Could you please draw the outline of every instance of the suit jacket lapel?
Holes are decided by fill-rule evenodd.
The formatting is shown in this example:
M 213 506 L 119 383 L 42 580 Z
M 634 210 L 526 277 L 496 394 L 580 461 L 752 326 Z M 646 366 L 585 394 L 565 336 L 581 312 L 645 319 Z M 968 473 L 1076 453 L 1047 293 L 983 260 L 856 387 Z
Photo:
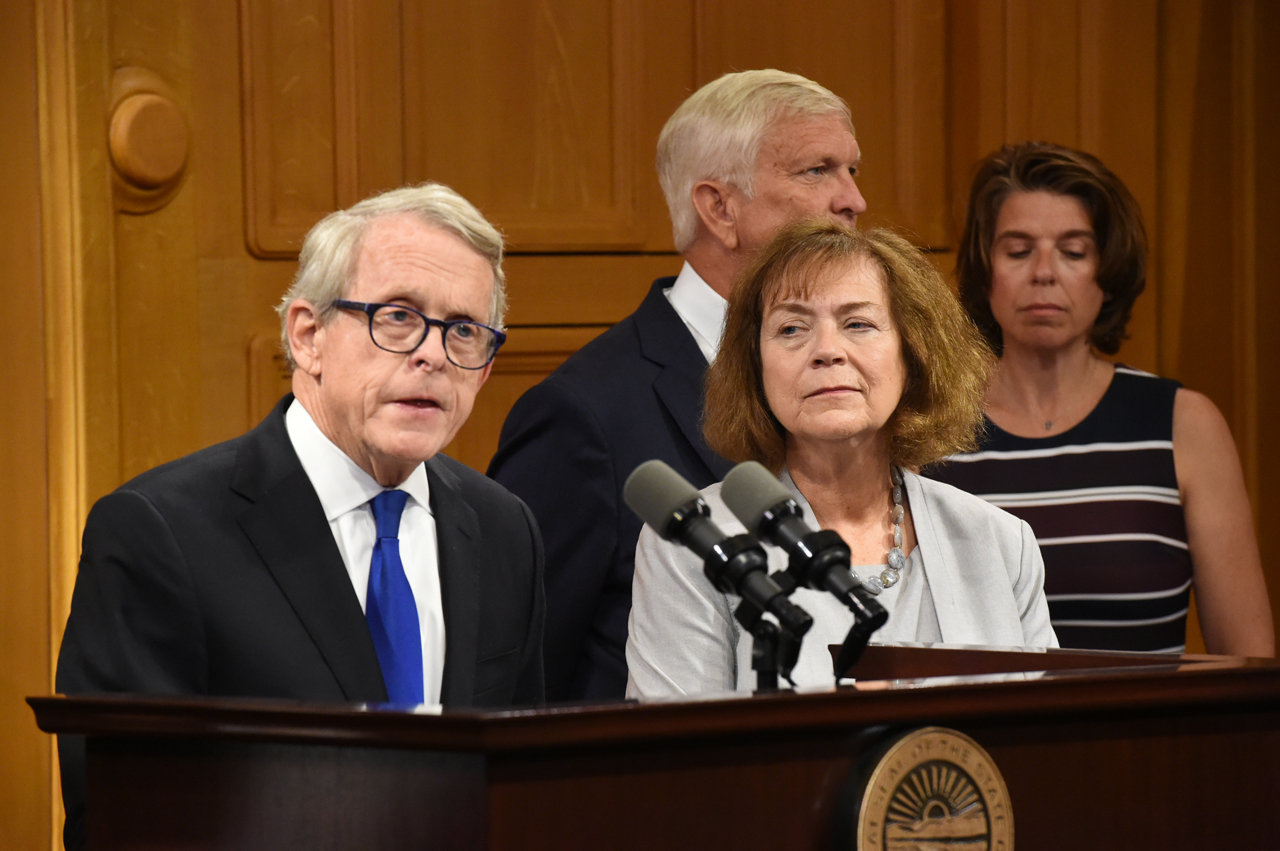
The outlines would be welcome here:
M 679 368 L 669 366 L 654 383 L 654 389 L 659 399 L 678 426 L 681 432 L 710 472 L 713 481 L 720 481 L 733 466 L 707 446 L 701 430 L 702 409 L 702 377 L 695 381 Z
M 685 437 L 706 465 L 715 482 L 722 479 L 733 465 L 708 447 L 702 434 L 703 385 L 707 363 L 695 340 L 668 301 L 662 290 L 675 279 L 659 279 L 636 313 L 642 353 L 646 358 L 662 366 L 663 370 L 654 383 L 654 391 Z
M 318 498 L 289 441 L 283 415 L 291 396 L 287 397 L 260 426 L 247 435 L 239 451 L 234 489 L 253 502 L 239 517 L 240 526 L 265 563 L 333 673 L 345 698 L 354 702 L 385 702 L 388 696 L 365 618 Z
M 981 632 L 975 631 L 977 622 L 968 607 L 968 599 L 953 566 L 964 564 L 955 551 L 951 536 L 939 527 L 928 500 L 924 497 L 918 475 L 904 471 L 908 500 L 917 539 L 916 549 L 932 595 L 943 642 L 957 644 L 985 644 Z
M 478 519 L 473 509 L 462 498 L 456 477 L 437 459 L 431 459 L 425 465 L 430 487 L 430 504 L 436 527 L 439 577 L 446 632 L 446 649 L 440 702 L 452 705 L 468 705 L 473 697 L 477 659 L 480 599 L 478 553 L 476 547 L 480 532 Z

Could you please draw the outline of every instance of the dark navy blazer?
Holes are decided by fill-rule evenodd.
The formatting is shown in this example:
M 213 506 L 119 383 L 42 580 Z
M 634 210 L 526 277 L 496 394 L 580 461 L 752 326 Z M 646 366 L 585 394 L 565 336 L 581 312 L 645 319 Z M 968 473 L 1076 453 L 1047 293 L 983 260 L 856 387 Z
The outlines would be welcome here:
M 255 697 L 344 702 L 384 702 L 388 697 L 366 620 L 317 496 L 288 438 L 283 414 L 293 397 L 287 396 L 259 426 L 242 436 L 146 472 L 97 502 L 88 517 L 71 611 L 58 662 L 57 689 L 64 693 L 127 693 Z M 543 558 L 537 527 L 527 507 L 492 481 L 443 455 L 425 463 L 436 527 L 446 644 L 441 701 L 450 706 L 534 705 L 542 701 Z M 68 848 L 79 847 L 83 796 L 83 740 L 60 737 Z
M 635 546 L 643 523 L 621 500 L 625 478 L 642 462 L 658 457 L 700 488 L 720 480 L 732 466 L 706 446 L 701 427 L 705 356 L 663 292 L 674 284 L 674 277 L 657 280 L 636 312 L 574 354 L 561 367 L 521 397 L 507 417 L 488 474 L 523 499 L 536 516 L 546 549 L 547 628 L 544 649 L 548 701 L 622 698 L 626 683 L 625 645 L 630 608 Z

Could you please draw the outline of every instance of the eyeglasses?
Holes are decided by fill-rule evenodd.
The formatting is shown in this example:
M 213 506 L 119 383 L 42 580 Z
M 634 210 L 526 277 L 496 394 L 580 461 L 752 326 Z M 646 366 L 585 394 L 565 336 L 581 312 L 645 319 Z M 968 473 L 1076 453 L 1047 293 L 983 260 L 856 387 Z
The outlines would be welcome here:
M 343 309 L 361 311 L 368 316 L 371 340 L 381 349 L 395 353 L 404 354 L 413 352 L 423 343 L 432 327 L 441 327 L 445 354 L 449 362 L 463 369 L 482 369 L 491 362 L 506 339 L 505 333 L 480 323 L 467 320 L 441 320 L 429 318 L 418 310 L 399 304 L 371 303 L 337 300 L 335 306 Z

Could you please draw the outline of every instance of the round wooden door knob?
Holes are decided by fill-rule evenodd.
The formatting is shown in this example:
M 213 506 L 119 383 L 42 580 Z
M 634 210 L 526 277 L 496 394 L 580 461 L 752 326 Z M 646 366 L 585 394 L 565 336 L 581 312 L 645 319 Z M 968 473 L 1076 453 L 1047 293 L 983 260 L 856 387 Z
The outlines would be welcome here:
M 148 189 L 163 186 L 179 177 L 185 165 L 188 153 L 189 135 L 184 117 L 174 101 L 156 93 L 138 93 L 124 98 L 116 107 L 111 117 L 109 140 L 111 156 L 118 172 L 129 184 Z

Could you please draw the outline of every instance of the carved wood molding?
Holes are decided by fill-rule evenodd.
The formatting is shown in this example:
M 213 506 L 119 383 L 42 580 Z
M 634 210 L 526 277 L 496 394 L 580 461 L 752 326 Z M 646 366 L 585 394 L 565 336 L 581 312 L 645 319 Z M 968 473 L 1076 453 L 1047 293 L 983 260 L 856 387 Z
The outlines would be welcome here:
M 118 436 L 113 322 L 115 286 L 110 166 L 103 148 L 103 129 L 107 103 L 107 83 L 101 71 L 109 67 L 104 41 L 84 36 L 105 31 L 106 8 L 89 0 L 38 0 L 34 4 L 38 99 L 40 194 L 41 250 L 44 336 L 46 459 L 48 559 L 42 567 L 47 570 L 48 684 L 53 688 L 57 657 L 74 587 L 82 532 L 91 497 L 105 480 L 113 480 Z M 50 742 L 48 783 L 51 847 L 61 849 L 63 810 L 56 762 Z
M 146 68 L 128 66 L 116 69 L 111 82 L 108 148 L 113 166 L 113 183 L 117 208 L 134 213 L 150 213 L 166 205 L 178 191 L 186 171 L 190 149 L 190 134 L 185 110 L 177 95 L 158 75 Z
M 332 8 L 329 0 L 303 0 L 285 5 L 263 0 L 241 0 L 242 92 L 244 139 L 246 241 L 252 253 L 263 258 L 296 256 L 303 235 L 315 222 L 336 207 L 335 147 L 339 132 L 336 106 Z

